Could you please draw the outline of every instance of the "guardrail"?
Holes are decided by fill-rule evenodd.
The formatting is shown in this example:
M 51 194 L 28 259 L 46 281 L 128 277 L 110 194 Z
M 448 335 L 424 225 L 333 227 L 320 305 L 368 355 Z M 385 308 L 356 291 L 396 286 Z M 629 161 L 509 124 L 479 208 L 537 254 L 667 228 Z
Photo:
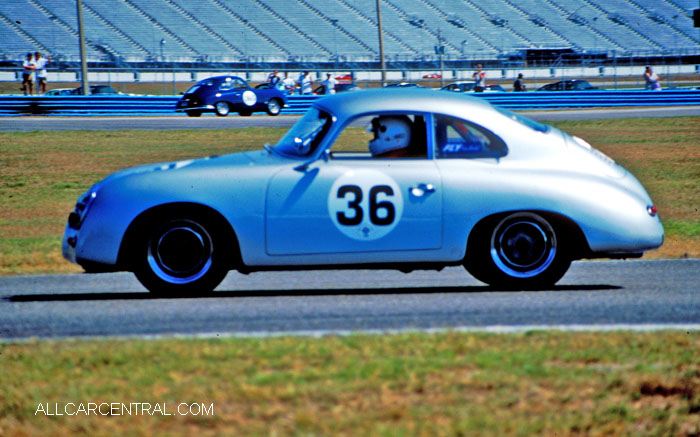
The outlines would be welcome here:
M 174 112 L 175 105 L 180 96 L 144 96 L 122 95 L 87 96 L 0 96 L 0 116 L 29 116 L 33 115 L 54 116 L 117 116 L 121 115 L 136 116 L 153 115 L 162 116 L 183 115 Z M 644 91 L 640 90 L 568 92 L 480 93 L 470 94 L 484 99 L 497 106 L 519 110 L 587 108 L 636 106 L 657 106 L 700 105 L 700 90 L 685 90 Z M 300 114 L 305 112 L 315 100 L 323 96 L 290 96 L 289 105 L 282 110 L 282 114 Z

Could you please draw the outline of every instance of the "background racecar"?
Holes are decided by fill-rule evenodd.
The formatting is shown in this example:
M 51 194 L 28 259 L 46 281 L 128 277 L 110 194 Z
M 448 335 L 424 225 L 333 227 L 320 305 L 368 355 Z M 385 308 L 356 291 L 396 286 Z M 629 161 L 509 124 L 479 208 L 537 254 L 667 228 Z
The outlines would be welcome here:
M 236 112 L 244 116 L 250 115 L 254 112 L 265 112 L 275 117 L 287 103 L 285 95 L 279 90 L 269 87 L 252 88 L 244 79 L 234 76 L 218 76 L 199 81 L 190 88 L 176 104 L 176 112 L 185 112 L 189 116 L 197 117 L 206 112 L 213 112 L 220 116 L 225 116 L 232 112 Z
M 444 86 L 440 89 L 445 91 L 462 92 L 477 92 L 474 90 L 475 82 L 456 82 Z M 488 84 L 483 86 L 483 92 L 507 92 L 501 85 L 495 84 Z
M 244 272 L 275 269 L 353 268 L 438 269 L 450 265 L 464 265 L 475 278 L 498 287 L 519 288 L 551 286 L 565 274 L 572 260 L 588 257 L 633 257 L 663 244 L 663 229 L 656 210 L 641 184 L 628 172 L 581 139 L 462 94 L 422 89 L 380 89 L 357 93 L 344 93 L 319 99 L 274 147 L 265 145 L 264 150 L 132 168 L 111 175 L 85 192 L 70 215 L 63 240 L 63 256 L 90 271 L 131 270 L 150 291 L 164 293 L 205 292 L 213 290 L 231 268 Z
M 599 88 L 592 85 L 586 80 L 576 79 L 568 79 L 544 85 L 537 90 L 540 91 L 585 91 L 598 90 Z

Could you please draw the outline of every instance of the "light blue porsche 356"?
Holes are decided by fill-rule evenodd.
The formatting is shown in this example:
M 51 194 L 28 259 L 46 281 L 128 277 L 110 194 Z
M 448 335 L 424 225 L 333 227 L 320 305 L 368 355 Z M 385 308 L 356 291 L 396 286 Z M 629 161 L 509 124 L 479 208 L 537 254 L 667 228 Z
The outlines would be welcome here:
M 663 244 L 663 228 L 650 197 L 633 175 L 579 138 L 464 95 L 421 89 L 384 89 L 359 93 L 344 93 L 318 100 L 276 145 L 244 153 L 138 167 L 120 171 L 95 184 L 78 201 L 68 220 L 63 241 L 63 256 L 92 272 L 131 270 L 149 291 L 162 294 L 207 293 L 219 285 L 229 270 L 245 271 L 346 268 L 416 270 L 462 265 L 475 277 L 488 284 L 509 289 L 552 286 L 564 275 L 573 259 L 601 257 L 636 257 Z

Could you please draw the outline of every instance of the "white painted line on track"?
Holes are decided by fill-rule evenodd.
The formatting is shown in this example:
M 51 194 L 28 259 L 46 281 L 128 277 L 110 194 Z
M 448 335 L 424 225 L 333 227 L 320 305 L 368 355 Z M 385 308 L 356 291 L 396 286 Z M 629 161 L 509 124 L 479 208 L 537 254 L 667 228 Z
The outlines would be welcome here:
M 686 331 L 687 333 L 700 331 L 700 324 L 619 324 L 585 325 L 516 325 L 470 326 L 418 329 L 414 328 L 406 329 L 335 330 L 267 331 L 244 332 L 202 333 L 189 334 L 183 333 L 140 335 L 95 336 L 46 337 L 8 338 L 0 339 L 0 344 L 7 343 L 20 343 L 40 341 L 63 341 L 116 340 L 123 341 L 127 340 L 202 339 L 249 338 L 256 339 L 293 337 L 319 338 L 336 336 L 341 337 L 357 335 L 384 335 L 421 334 L 441 334 L 453 332 L 462 333 L 515 334 L 546 331 L 579 333 L 632 332 L 636 333 L 670 331 Z

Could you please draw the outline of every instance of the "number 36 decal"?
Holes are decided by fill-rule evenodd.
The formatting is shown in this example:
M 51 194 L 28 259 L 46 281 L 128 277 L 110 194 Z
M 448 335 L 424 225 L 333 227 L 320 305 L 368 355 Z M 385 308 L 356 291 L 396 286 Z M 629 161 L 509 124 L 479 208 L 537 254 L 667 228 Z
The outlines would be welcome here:
M 362 240 L 375 240 L 389 233 L 396 225 L 400 221 L 403 210 L 403 202 L 400 189 L 394 180 L 382 173 L 370 170 L 349 171 L 335 181 L 330 191 L 328 199 L 328 209 L 330 217 L 337 229 L 350 238 Z
M 377 201 L 378 195 L 383 193 L 389 196 L 394 196 L 394 191 L 389 185 L 378 185 L 371 188 L 369 192 L 369 211 L 371 223 L 382 226 L 390 225 L 395 220 L 395 207 L 390 200 Z M 360 224 L 363 219 L 364 213 L 360 205 L 363 197 L 362 190 L 358 185 L 344 185 L 338 188 L 337 198 L 345 198 L 348 193 L 354 194 L 354 199 L 350 200 L 347 206 L 354 211 L 354 216 L 350 218 L 342 211 L 337 212 L 337 220 L 341 225 L 352 226 Z M 386 211 L 384 217 L 380 217 L 380 210 Z

